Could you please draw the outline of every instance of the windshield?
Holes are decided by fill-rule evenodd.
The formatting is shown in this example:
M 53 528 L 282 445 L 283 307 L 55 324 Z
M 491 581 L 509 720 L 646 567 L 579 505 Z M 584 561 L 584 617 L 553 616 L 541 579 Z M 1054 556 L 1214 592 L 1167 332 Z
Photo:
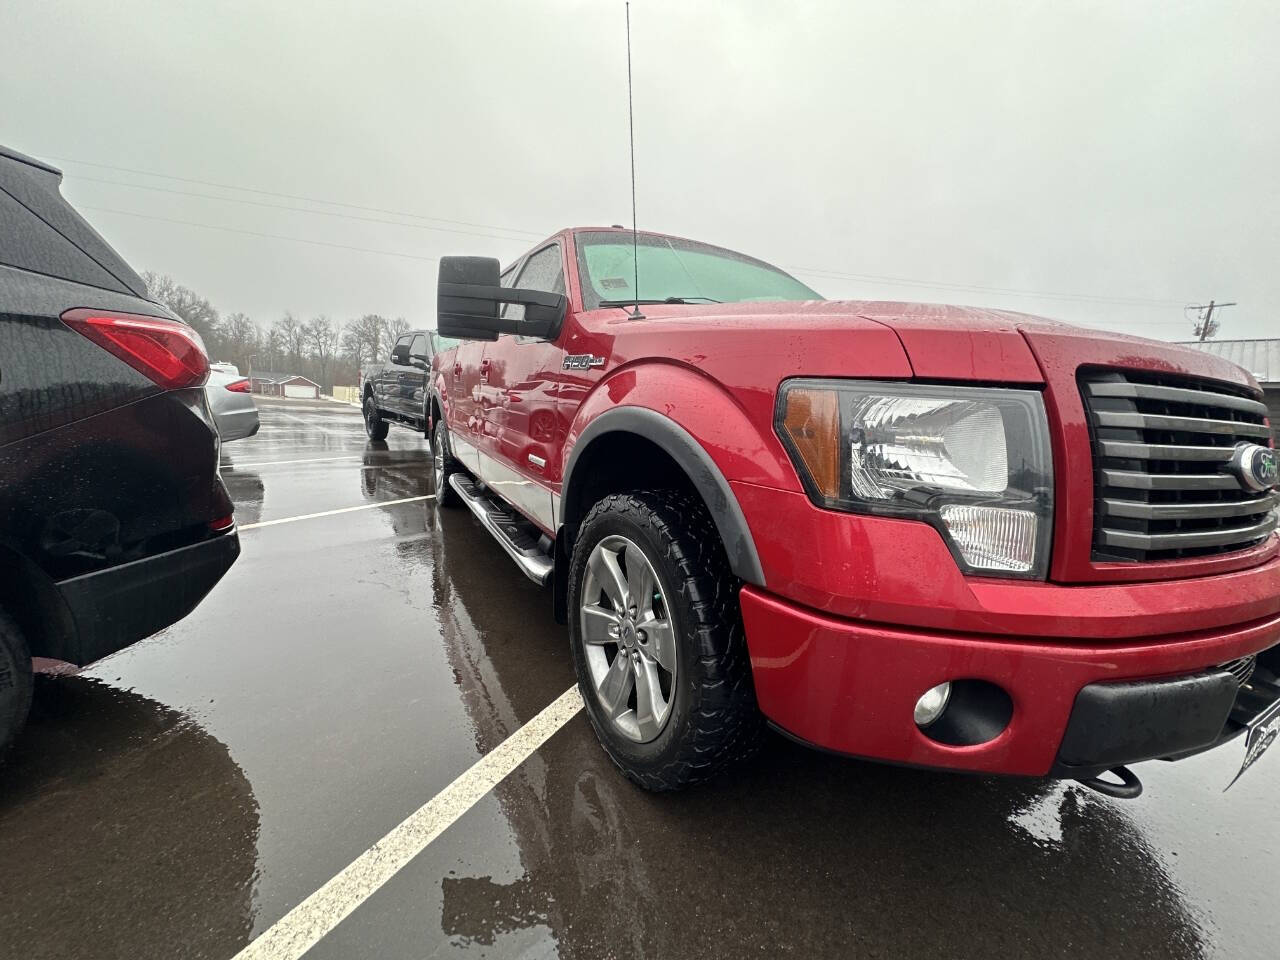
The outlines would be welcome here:
M 585 308 L 641 302 L 724 302 L 785 301 L 823 299 L 820 294 L 773 266 L 742 254 L 701 243 L 649 234 L 638 235 L 639 294 L 635 288 L 635 266 L 632 236 L 627 233 L 599 231 L 576 233 L 578 263 Z

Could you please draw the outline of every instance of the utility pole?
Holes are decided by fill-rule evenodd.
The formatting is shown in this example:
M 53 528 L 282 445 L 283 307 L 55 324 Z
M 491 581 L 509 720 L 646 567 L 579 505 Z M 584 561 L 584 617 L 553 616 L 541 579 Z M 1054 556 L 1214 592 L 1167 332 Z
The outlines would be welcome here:
M 1230 306 L 1239 305 L 1235 302 L 1218 302 L 1212 300 L 1207 304 L 1190 304 L 1184 309 L 1197 311 L 1197 318 L 1194 326 L 1194 330 L 1200 342 L 1204 342 L 1207 338 L 1216 334 L 1219 325 L 1213 320 L 1214 311 Z

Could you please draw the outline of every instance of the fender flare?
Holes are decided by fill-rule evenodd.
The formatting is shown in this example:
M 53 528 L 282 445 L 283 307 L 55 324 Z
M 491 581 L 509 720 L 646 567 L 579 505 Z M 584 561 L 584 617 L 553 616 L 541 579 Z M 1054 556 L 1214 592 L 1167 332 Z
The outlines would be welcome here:
M 435 423 L 430 420 L 430 408 L 433 403 L 440 409 L 442 418 L 447 422 L 448 405 L 446 400 L 448 394 L 438 389 L 443 377 L 436 377 L 434 381 L 429 384 L 425 393 L 424 405 L 426 409 L 428 422 L 428 439 L 432 438 L 431 433 L 434 429 Z
M 574 470 L 580 455 L 598 436 L 616 432 L 636 434 L 660 447 L 677 463 L 689 478 L 707 506 L 720 536 L 734 574 L 742 580 L 764 587 L 765 579 L 757 550 L 743 511 L 724 476 L 701 444 L 678 423 L 648 408 L 632 406 L 622 406 L 605 411 L 590 422 L 577 439 L 564 469 L 562 489 L 565 495 L 560 501 L 559 525 L 564 525 L 563 504 L 569 500 L 574 481 Z

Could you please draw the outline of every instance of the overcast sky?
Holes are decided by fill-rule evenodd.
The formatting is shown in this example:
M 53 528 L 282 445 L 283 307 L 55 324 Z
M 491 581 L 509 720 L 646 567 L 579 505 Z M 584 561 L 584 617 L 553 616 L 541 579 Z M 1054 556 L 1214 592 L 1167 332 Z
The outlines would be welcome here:
M 1214 298 L 1241 302 L 1223 314 L 1221 338 L 1280 335 L 1280 3 L 1256 2 L 699 3 L 635 0 L 632 12 L 639 226 L 719 243 L 785 266 L 829 297 L 945 301 L 1011 308 L 1166 339 L 1191 336 L 1182 305 Z M 303 317 L 377 312 L 433 324 L 436 263 L 441 254 L 485 254 L 507 261 L 562 225 L 629 223 L 624 11 L 622 2 L 308 2 L 178 3 L 171 0 L 5 0 L 0 6 L 0 142 L 61 166 L 66 194 L 137 269 L 165 272 L 209 297 L 223 312 L 244 311 L 266 324 L 288 309 Z

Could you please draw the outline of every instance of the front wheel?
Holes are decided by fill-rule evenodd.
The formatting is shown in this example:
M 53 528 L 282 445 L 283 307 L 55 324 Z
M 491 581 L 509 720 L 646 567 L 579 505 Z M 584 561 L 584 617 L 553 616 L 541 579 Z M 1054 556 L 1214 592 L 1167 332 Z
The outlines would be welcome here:
M 592 726 L 609 756 L 628 778 L 651 790 L 673 790 L 705 780 L 753 749 L 761 728 L 737 598 L 738 587 L 714 525 L 703 504 L 693 495 L 671 491 L 650 491 L 608 496 L 591 508 L 575 540 L 569 578 L 570 641 L 578 682 Z
M 372 393 L 365 399 L 363 407 L 364 424 L 368 437 L 373 440 L 384 440 L 388 434 L 389 423 L 381 418 Z
M 2 757 L 25 723 L 31 706 L 33 683 L 31 659 L 26 643 L 16 624 L 0 610 L 0 757 Z
M 458 471 L 459 465 L 452 455 L 449 443 L 448 430 L 442 418 L 436 425 L 432 442 L 434 488 L 437 505 L 448 507 L 456 505 L 459 501 L 458 494 L 448 482 L 449 476 Z

